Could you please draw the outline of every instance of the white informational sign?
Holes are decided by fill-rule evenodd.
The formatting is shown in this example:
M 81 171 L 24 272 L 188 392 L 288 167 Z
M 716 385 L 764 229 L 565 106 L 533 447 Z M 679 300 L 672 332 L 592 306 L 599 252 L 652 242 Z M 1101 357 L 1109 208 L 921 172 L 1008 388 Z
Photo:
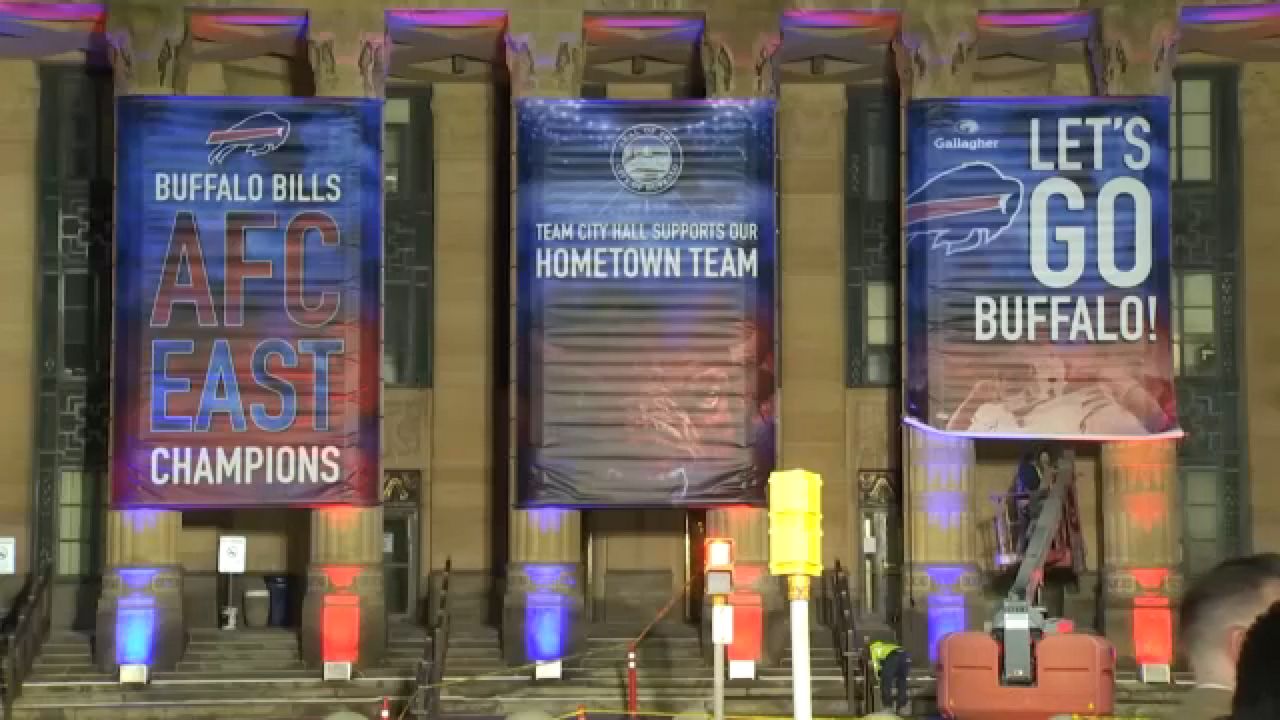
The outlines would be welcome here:
M 712 605 L 712 644 L 727 645 L 733 644 L 733 605 Z
M 220 536 L 218 554 L 218 572 L 224 574 L 242 574 L 246 572 L 247 540 L 245 536 Z
M 732 680 L 737 679 L 754 680 L 756 676 L 756 665 L 754 661 L 750 660 L 730 660 L 728 664 L 728 677 Z
M 383 537 L 383 550 L 384 554 L 392 554 L 395 550 L 395 537 L 394 533 L 386 532 Z
M 557 660 L 548 662 L 537 662 L 535 665 L 535 680 L 554 679 L 560 679 L 562 676 L 562 661 Z
M 16 539 L 13 537 L 0 537 L 0 575 L 12 575 L 16 574 Z
M 867 555 L 875 555 L 877 552 L 877 538 L 873 536 L 868 536 L 863 538 L 863 552 Z

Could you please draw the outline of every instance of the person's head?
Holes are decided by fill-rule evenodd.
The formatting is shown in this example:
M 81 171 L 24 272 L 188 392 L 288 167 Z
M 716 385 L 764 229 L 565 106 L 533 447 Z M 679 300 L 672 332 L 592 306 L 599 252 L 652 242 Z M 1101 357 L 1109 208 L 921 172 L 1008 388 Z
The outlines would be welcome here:
M 1236 666 L 1247 629 L 1274 603 L 1280 602 L 1280 554 L 1267 553 L 1233 559 L 1220 564 L 1196 580 L 1182 598 L 1179 621 L 1183 648 L 1198 682 L 1234 687 Z
M 1041 446 L 1038 450 L 1036 456 L 1036 463 L 1043 469 L 1047 469 L 1052 466 L 1052 454 L 1050 450 L 1047 446 Z
M 1280 602 L 1271 606 L 1270 610 L 1255 622 L 1245 635 L 1237 666 L 1236 685 L 1232 703 L 1232 720 L 1256 720 L 1280 718 L 1280 683 L 1275 682 L 1280 676 Z

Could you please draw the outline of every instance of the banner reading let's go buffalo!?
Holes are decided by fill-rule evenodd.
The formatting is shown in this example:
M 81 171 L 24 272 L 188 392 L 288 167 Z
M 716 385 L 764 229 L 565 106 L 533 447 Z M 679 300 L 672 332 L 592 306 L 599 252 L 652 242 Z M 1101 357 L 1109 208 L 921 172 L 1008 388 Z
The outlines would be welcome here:
M 1164 97 L 1129 98 L 952 99 L 915 101 L 908 110 L 907 285 L 908 421 L 959 435 L 1091 439 L 1179 435 L 1175 405 L 1170 329 L 1169 104 Z
M 115 287 L 112 502 L 117 507 L 243 507 L 378 503 L 379 454 L 381 218 L 381 106 L 377 101 L 334 99 L 140 97 L 119 99 Z

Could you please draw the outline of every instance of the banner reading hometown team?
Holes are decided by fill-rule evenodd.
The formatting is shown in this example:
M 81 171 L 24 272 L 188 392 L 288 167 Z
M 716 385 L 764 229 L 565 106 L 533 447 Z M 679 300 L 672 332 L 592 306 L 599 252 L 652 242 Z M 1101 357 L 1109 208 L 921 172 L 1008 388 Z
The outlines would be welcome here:
M 908 110 L 907 285 L 908 420 L 960 435 L 1095 439 L 1179 434 L 1174 395 L 1170 325 L 1169 110 L 1167 98 L 954 99 L 914 101 Z
M 520 416 L 518 501 L 522 506 L 603 507 L 761 505 L 774 460 L 775 151 L 773 103 L 755 100 L 641 102 L 527 99 L 518 103 L 518 333 L 517 362 Z
M 379 462 L 381 211 L 380 185 L 381 105 L 367 100 L 333 100 L 130 97 L 118 100 L 119 134 L 112 488 L 114 506 L 207 507 L 378 503 Z

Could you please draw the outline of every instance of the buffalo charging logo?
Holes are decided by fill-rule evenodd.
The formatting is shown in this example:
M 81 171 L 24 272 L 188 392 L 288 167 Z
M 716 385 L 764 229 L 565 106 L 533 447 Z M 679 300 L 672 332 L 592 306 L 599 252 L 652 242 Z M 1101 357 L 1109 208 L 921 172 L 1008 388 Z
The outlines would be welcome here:
M 977 249 L 988 245 L 1012 227 L 1022 207 L 1024 189 L 1021 181 L 1003 173 L 989 162 L 971 162 L 942 172 L 929 179 L 908 197 L 906 212 L 908 242 L 929 241 L 931 249 L 943 249 L 948 256 Z
M 265 111 L 250 116 L 224 129 L 210 132 L 206 144 L 213 147 L 208 159 L 210 165 L 220 165 L 237 150 L 242 150 L 247 154 L 254 157 L 265 155 L 275 151 L 285 143 L 289 137 L 291 126 L 289 122 L 274 112 Z
M 675 135 L 665 128 L 652 124 L 641 124 L 630 127 L 615 140 L 611 155 L 611 166 L 616 179 L 630 192 L 642 195 L 654 195 L 663 193 L 673 187 L 681 175 L 684 160 L 682 147 Z

